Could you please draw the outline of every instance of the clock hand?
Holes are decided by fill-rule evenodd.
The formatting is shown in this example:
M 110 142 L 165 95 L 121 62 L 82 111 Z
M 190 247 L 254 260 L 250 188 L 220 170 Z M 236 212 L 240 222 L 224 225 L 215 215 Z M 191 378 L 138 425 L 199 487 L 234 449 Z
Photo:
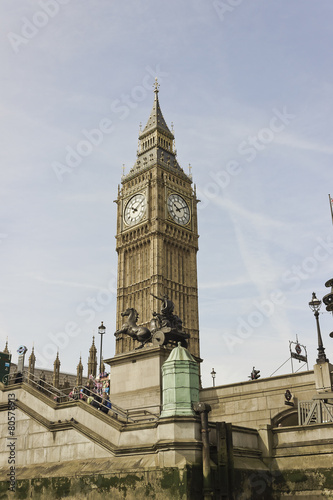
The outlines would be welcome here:
M 132 208 L 133 212 L 138 211 L 138 208 L 140 204 L 140 202 L 138 202 L 136 206 L 137 207 L 136 209 L 133 205 Z
M 180 212 L 182 208 L 183 207 L 177 207 L 176 203 L 174 203 L 174 205 L 176 209 L 177 212 Z

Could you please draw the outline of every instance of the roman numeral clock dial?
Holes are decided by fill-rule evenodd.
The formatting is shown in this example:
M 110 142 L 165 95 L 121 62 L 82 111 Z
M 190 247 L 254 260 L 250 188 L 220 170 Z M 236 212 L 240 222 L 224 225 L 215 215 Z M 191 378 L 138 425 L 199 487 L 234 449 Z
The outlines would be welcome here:
M 143 194 L 139 193 L 132 197 L 128 202 L 125 207 L 124 214 L 124 220 L 126 224 L 130 226 L 135 224 L 139 222 L 143 217 L 146 211 L 146 199 Z
M 176 194 L 171 194 L 168 199 L 167 205 L 169 214 L 175 222 L 181 225 L 185 225 L 189 223 L 190 217 L 190 209 L 186 201 L 180 195 Z

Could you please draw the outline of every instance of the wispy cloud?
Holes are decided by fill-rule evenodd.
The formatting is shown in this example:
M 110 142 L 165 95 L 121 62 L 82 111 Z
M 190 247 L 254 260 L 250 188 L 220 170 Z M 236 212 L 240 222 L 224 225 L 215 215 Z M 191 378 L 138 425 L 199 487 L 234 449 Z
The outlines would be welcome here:
M 37 281 L 50 285 L 60 286 L 71 287 L 87 289 L 91 289 L 100 291 L 107 290 L 106 288 L 100 287 L 93 285 L 85 283 L 70 282 L 70 281 L 51 279 L 47 278 L 33 274 L 30 273 L 26 276 L 28 276 L 34 280 Z
M 327 144 L 315 142 L 314 143 L 311 139 L 307 140 L 301 137 L 296 136 L 295 134 L 286 133 L 279 136 L 275 138 L 276 143 L 293 148 L 305 151 L 311 151 L 319 153 L 329 154 L 333 154 L 333 147 Z
M 220 280 L 222 281 L 214 282 L 200 282 L 200 289 L 219 289 L 228 288 L 236 286 L 243 286 L 251 283 L 249 279 L 245 279 L 244 277 L 239 277 L 232 280 L 226 281 L 222 279 Z
M 248 224 L 248 227 L 252 227 L 260 230 L 267 227 L 271 228 L 273 227 L 277 228 L 281 228 L 286 227 L 285 223 L 278 220 L 272 218 L 266 214 L 259 212 L 255 212 L 250 210 L 246 205 L 242 205 L 236 201 L 226 197 L 217 197 L 212 199 L 215 204 L 224 209 L 228 211 L 229 215 L 234 217 L 238 217 L 239 222 L 241 218 L 244 224 Z M 253 191 L 250 196 L 254 196 Z

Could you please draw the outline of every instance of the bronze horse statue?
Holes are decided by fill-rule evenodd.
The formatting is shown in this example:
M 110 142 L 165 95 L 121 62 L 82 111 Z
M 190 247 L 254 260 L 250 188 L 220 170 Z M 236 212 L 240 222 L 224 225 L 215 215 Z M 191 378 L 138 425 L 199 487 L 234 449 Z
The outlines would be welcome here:
M 151 339 L 151 333 L 149 329 L 145 327 L 136 325 L 139 315 L 135 308 L 127 308 L 121 315 L 122 317 L 126 317 L 127 319 L 120 329 L 116 331 L 114 335 L 116 336 L 118 341 L 118 336 L 123 333 L 128 335 L 135 340 L 136 340 L 142 343 L 138 348 L 144 347 L 145 343 Z

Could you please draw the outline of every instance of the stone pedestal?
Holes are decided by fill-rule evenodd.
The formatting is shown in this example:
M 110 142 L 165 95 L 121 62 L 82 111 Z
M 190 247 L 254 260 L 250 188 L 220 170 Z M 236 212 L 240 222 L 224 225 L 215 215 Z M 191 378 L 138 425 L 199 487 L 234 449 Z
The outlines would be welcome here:
M 314 373 L 316 389 L 318 393 L 331 392 L 333 389 L 332 385 L 332 381 L 333 365 L 328 362 L 323 363 L 317 363 L 314 367 Z
M 162 403 L 162 365 L 170 355 L 171 347 L 163 346 L 147 346 L 142 349 L 116 355 L 112 358 L 103 361 L 110 366 L 110 398 L 113 403 L 125 409 L 160 406 Z

